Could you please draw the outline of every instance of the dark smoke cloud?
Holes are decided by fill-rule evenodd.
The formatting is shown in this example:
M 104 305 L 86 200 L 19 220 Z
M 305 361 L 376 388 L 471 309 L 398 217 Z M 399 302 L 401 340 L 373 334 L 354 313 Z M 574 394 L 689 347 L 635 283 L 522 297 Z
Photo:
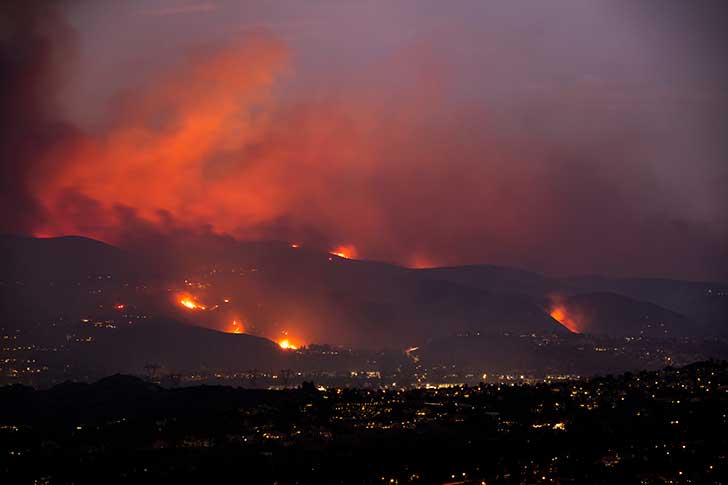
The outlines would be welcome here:
M 19 2 L 3 2 L 0 6 L 0 230 L 8 232 L 29 232 L 45 218 L 44 210 L 29 186 L 30 179 L 35 176 L 40 168 L 38 164 L 48 148 L 63 140 L 74 132 L 73 127 L 56 119 L 57 115 L 54 103 L 62 73 L 73 60 L 74 34 L 59 12 L 57 2 L 30 0 Z

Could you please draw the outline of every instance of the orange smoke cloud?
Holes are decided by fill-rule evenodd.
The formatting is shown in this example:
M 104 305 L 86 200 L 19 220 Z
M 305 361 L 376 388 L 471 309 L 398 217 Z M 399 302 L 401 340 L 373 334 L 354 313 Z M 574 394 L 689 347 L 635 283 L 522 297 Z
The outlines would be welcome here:
M 445 73 L 434 64 L 402 59 L 377 67 L 363 83 L 302 92 L 300 86 L 281 83 L 292 77 L 287 46 L 275 39 L 258 34 L 219 50 L 203 52 L 141 86 L 115 105 L 120 107 L 106 126 L 95 133 L 78 133 L 53 149 L 27 183 L 47 216 L 32 226 L 34 233 L 48 235 L 81 234 L 124 246 L 140 234 L 139 226 L 162 235 L 189 230 L 239 238 L 294 241 L 304 247 L 332 248 L 343 240 L 356 246 L 332 251 L 344 256 L 398 262 L 418 267 L 486 262 L 565 272 L 599 271 L 583 262 L 609 269 L 638 263 L 645 271 L 662 271 L 664 255 L 691 254 L 682 239 L 671 239 L 673 224 L 623 216 L 635 211 L 628 195 L 648 193 L 652 187 L 636 166 L 614 162 L 625 158 L 623 145 L 608 137 L 588 137 L 575 146 L 571 134 L 566 140 L 551 134 L 553 114 L 568 106 L 582 106 L 568 89 L 548 98 L 556 104 L 518 106 L 506 113 L 447 105 Z M 664 251 L 646 255 L 633 249 L 647 247 L 653 239 L 676 242 Z M 513 120 L 536 119 L 534 134 Z M 609 236 L 597 241 L 587 235 L 599 232 Z M 536 110 L 533 115 L 521 116 L 523 110 Z
M 34 180 L 35 190 L 48 213 L 54 215 L 35 232 L 51 235 L 80 234 L 123 245 L 130 218 L 166 233 L 170 230 L 208 228 L 213 232 L 248 239 L 280 237 L 280 220 L 288 224 L 282 229 L 303 242 L 312 242 L 308 228 L 317 228 L 314 244 L 323 245 L 327 237 L 363 230 L 373 233 L 379 224 L 378 209 L 372 208 L 365 193 L 351 189 L 376 167 L 367 167 L 371 157 L 365 123 L 354 128 L 347 113 L 328 102 L 302 108 L 297 105 L 281 105 L 275 94 L 277 82 L 286 72 L 287 50 L 279 41 L 258 35 L 231 47 L 196 57 L 124 99 L 124 107 L 106 132 L 77 139 L 56 149 L 57 169 Z M 340 250 L 350 258 L 356 254 L 352 245 Z M 354 103 L 354 111 L 367 103 Z
M 128 100 L 128 108 L 120 114 L 109 132 L 96 137 L 88 137 L 60 154 L 65 161 L 52 179 L 44 180 L 38 191 L 47 208 L 53 211 L 64 193 L 71 190 L 100 203 L 102 208 L 121 206 L 132 207 L 143 219 L 158 222 L 160 209 L 166 211 L 183 224 L 192 227 L 213 223 L 220 232 L 232 232 L 242 219 L 249 224 L 269 219 L 279 213 L 282 193 L 276 185 L 264 180 L 263 164 L 251 164 L 243 152 L 259 140 L 267 126 L 267 111 L 256 108 L 266 104 L 271 86 L 283 67 L 286 56 L 284 47 L 269 38 L 254 38 L 239 46 L 218 52 L 203 62 L 191 61 L 145 90 L 142 95 Z M 99 230 L 113 231 L 116 221 L 100 221 Z
M 409 262 L 413 251 L 427 259 L 451 243 L 453 234 L 471 233 L 470 220 L 482 220 L 478 207 L 498 205 L 480 185 L 491 170 L 504 175 L 503 165 L 475 167 L 471 154 L 460 159 L 466 170 L 441 164 L 453 154 L 412 142 L 417 133 L 431 128 L 424 124 L 436 108 L 433 83 L 409 86 L 393 110 L 386 98 L 370 91 L 344 92 L 336 99 L 310 99 L 300 103 L 280 96 L 278 82 L 287 71 L 287 50 L 282 43 L 264 36 L 253 36 L 231 47 L 201 54 L 128 95 L 107 131 L 76 138 L 55 150 L 56 168 L 33 180 L 34 188 L 50 218 L 35 231 L 53 235 L 80 234 L 123 245 L 139 232 L 128 228 L 130 221 L 152 227 L 163 234 L 179 229 L 203 229 L 244 239 L 286 239 L 321 248 L 341 240 L 354 242 L 331 251 L 341 257 Z M 515 219 L 503 209 L 486 220 L 499 226 L 499 233 L 517 233 Z M 460 132 L 447 133 L 456 146 L 466 146 Z M 417 227 L 431 228 L 424 241 Z M 458 217 L 452 217 L 453 207 L 458 207 Z M 452 186 L 439 182 L 446 177 Z

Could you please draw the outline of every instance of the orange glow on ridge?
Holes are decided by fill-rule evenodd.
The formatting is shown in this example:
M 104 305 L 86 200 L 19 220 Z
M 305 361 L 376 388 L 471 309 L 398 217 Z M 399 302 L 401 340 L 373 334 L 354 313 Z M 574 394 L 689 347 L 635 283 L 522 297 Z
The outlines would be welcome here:
M 330 250 L 330 254 L 346 259 L 352 259 L 356 258 L 357 254 L 356 248 L 352 245 L 342 245 L 331 251 Z
M 438 266 L 438 265 L 428 258 L 419 256 L 412 258 L 407 266 L 414 269 L 421 269 L 434 268 Z
M 567 312 L 566 308 L 562 305 L 557 305 L 552 308 L 550 312 L 550 316 L 561 324 L 569 330 L 574 333 L 580 333 L 578 324 Z
M 231 328 L 228 333 L 240 334 L 244 333 L 243 327 L 241 323 L 234 319 L 231 325 Z
M 288 331 L 283 330 L 282 334 L 285 336 L 277 342 L 280 347 L 285 350 L 297 350 L 300 345 L 296 344 L 290 339 Z
M 297 350 L 298 348 L 297 346 L 292 343 L 291 343 L 289 339 L 286 338 L 279 341 L 278 344 L 282 349 L 289 350 Z

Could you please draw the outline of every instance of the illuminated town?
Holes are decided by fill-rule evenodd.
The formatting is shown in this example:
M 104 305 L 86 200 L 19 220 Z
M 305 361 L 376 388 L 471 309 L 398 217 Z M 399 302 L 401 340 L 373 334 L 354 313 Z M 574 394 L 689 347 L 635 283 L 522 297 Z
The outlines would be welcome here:
M 3 388 L 2 395 L 3 424 L 0 431 L 5 470 L 14 482 L 72 481 L 111 473 L 131 481 L 190 480 L 222 478 L 242 466 L 248 479 L 256 481 L 378 483 L 598 483 L 639 478 L 645 483 L 702 483 L 717 481 L 726 474 L 728 363 L 711 361 L 678 368 L 584 380 L 562 380 L 533 384 L 511 381 L 410 390 L 323 387 L 307 380 L 287 390 L 265 391 L 227 387 L 161 387 L 132 377 L 114 376 L 90 385 L 59 386 L 48 391 L 33 391 L 26 388 Z M 53 413 L 35 410 L 39 401 L 53 403 Z M 63 447 L 63 463 L 47 450 Z M 125 448 L 126 460 L 116 461 L 114 449 Z

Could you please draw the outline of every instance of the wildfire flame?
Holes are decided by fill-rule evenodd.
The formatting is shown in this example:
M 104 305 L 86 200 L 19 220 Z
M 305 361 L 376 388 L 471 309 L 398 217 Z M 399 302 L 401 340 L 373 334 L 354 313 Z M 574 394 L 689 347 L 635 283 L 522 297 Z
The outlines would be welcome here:
M 231 326 L 229 333 L 240 334 L 244 333 L 242 324 L 237 321 L 238 320 L 233 320 Z
M 292 248 L 297 249 L 295 248 L 300 248 L 300 245 L 296 243 L 291 243 L 290 246 Z
M 357 253 L 356 248 L 352 245 L 342 245 L 331 251 L 330 250 L 330 254 L 346 259 L 352 259 L 356 257 Z
M 294 344 L 290 339 L 288 331 L 284 330 L 282 333 L 284 337 L 280 340 L 279 339 L 278 344 L 282 349 L 287 350 L 296 350 L 298 349 L 298 345 Z
M 179 299 L 179 304 L 191 310 L 205 310 L 206 306 L 202 304 L 197 302 L 193 297 L 189 296 L 184 296 Z
M 565 306 L 561 305 L 557 305 L 552 308 L 550 312 L 550 316 L 572 332 L 575 333 L 580 333 L 578 324 L 573 317 L 569 315 Z
M 298 348 L 297 346 L 290 342 L 290 340 L 286 338 L 279 341 L 278 344 L 282 349 L 289 350 L 297 350 Z

